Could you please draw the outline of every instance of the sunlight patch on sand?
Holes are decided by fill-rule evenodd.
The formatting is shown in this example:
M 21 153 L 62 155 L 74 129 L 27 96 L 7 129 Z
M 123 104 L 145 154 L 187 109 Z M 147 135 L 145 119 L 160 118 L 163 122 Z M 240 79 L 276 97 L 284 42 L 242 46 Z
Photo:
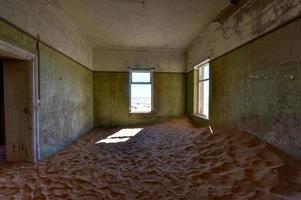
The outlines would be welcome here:
M 100 140 L 94 144 L 105 143 L 116 143 L 125 142 L 129 140 L 129 139 L 133 137 L 140 132 L 144 128 L 125 128 L 127 129 L 122 129 L 112 135 L 111 135 L 104 139 Z

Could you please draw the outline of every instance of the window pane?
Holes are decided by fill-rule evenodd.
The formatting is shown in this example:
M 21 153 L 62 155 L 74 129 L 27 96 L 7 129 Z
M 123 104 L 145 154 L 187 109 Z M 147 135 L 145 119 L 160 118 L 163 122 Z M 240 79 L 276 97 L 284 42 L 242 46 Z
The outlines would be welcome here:
M 149 83 L 150 81 L 150 72 L 132 72 L 132 82 L 144 82 Z
M 209 64 L 205 64 L 207 65 L 204 65 L 203 69 L 204 67 L 204 79 L 209 79 Z
M 209 79 L 209 64 L 205 64 L 205 65 L 199 67 L 199 80 Z
M 207 117 L 209 116 L 209 80 L 206 81 L 200 82 L 199 83 L 199 100 L 198 113 Z
M 131 112 L 136 113 L 144 113 L 151 112 L 152 108 L 151 107 L 151 92 L 152 94 L 151 88 L 151 84 L 131 84 Z

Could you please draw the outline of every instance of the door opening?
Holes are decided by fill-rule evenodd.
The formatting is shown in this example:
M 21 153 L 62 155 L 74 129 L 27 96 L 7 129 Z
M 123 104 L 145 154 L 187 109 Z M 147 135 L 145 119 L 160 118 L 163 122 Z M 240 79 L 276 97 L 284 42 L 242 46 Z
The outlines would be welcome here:
M 38 84 L 38 72 L 36 56 L 30 52 L 19 48 L 4 41 L 0 40 L 0 132 L 0 162 L 4 160 L 8 162 L 12 162 L 25 161 L 34 162 L 39 159 L 39 144 L 38 140 L 39 136 L 39 114 L 38 109 L 39 105 Z
M 30 161 L 34 152 L 32 152 L 33 140 L 31 118 L 31 100 L 29 75 L 30 69 L 29 63 L 25 61 L 19 60 L 9 60 L 4 59 L 3 62 L 4 100 L 5 121 L 6 155 L 6 160 L 14 162 L 17 161 Z

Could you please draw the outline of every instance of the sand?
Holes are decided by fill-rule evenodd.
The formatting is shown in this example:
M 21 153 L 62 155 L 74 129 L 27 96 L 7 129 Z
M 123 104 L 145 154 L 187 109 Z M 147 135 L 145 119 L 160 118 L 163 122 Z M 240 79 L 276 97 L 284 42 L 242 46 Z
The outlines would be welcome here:
M 124 142 L 107 144 L 107 143 L 94 144 L 100 140 L 119 131 L 119 129 L 99 129 L 86 134 L 64 150 L 46 159 L 35 164 L 24 163 L 0 164 L 0 199 L 134 199 L 162 199 L 166 200 L 185 199 L 199 199 L 203 200 L 210 199 L 261 199 L 265 200 L 284 199 L 301 199 L 301 169 L 299 161 L 294 160 L 253 136 L 235 129 L 213 128 L 213 134 L 206 128 L 196 128 L 186 119 L 178 119 L 151 126 L 144 127 L 137 135 Z

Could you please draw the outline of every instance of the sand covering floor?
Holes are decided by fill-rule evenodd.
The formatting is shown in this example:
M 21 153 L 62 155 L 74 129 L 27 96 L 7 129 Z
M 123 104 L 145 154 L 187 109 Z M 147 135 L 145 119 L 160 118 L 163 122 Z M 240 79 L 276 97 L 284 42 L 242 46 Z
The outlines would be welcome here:
M 203 200 L 210 199 L 262 199 L 266 200 L 281 199 L 301 199 L 301 170 L 299 162 L 289 158 L 270 146 L 262 142 L 252 135 L 232 129 L 215 128 L 212 135 L 207 128 L 194 128 L 187 119 L 180 119 L 146 127 L 126 142 L 115 143 L 111 144 L 94 143 L 118 131 L 120 129 L 103 129 L 95 130 L 85 135 L 64 150 L 36 164 L 21 163 L 0 165 L 0 199 L 38 199 L 162 199 L 199 199 Z

